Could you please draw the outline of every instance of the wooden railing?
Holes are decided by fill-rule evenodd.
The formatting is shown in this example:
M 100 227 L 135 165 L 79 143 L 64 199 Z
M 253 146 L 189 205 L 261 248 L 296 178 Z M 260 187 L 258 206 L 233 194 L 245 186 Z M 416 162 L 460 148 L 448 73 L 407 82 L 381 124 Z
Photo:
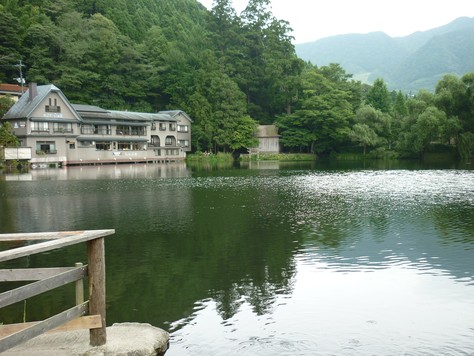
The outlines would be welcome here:
M 8 242 L 29 241 L 29 245 L 0 251 L 0 263 L 19 258 L 85 242 L 87 243 L 88 266 L 76 263 L 75 267 L 57 268 L 6 269 L 0 270 L 0 282 L 23 281 L 36 281 L 0 294 L 0 309 L 7 306 L 62 286 L 69 283 L 76 282 L 76 306 L 53 316 L 43 321 L 8 325 L 0 325 L 0 353 L 48 331 L 55 330 L 90 329 L 90 346 L 100 346 L 106 343 L 106 314 L 105 271 L 105 258 L 104 237 L 114 234 L 115 230 L 95 230 L 63 232 L 0 234 L 0 242 Z M 84 291 L 82 281 L 84 277 L 88 277 L 89 288 L 89 300 L 84 302 Z M 30 241 L 42 241 L 35 243 Z

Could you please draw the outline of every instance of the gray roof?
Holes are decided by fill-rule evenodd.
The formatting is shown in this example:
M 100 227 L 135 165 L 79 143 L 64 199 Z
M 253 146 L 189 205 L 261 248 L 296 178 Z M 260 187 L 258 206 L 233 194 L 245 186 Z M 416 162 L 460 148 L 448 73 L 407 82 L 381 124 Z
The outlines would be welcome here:
M 101 108 L 97 106 L 80 104 L 71 104 L 64 95 L 59 88 L 51 84 L 47 85 L 37 86 L 37 94 L 34 99 L 30 102 L 30 90 L 23 94 L 16 104 L 5 114 L 4 119 L 30 118 L 33 112 L 36 108 L 47 96 L 51 92 L 56 92 L 70 108 L 78 120 L 93 123 L 98 120 L 109 122 L 119 120 L 121 122 L 125 121 L 129 123 L 137 122 L 148 123 L 155 121 L 159 121 L 178 122 L 177 115 L 182 114 L 192 122 L 192 121 L 186 113 L 180 110 L 161 111 L 157 113 L 146 113 L 126 111 L 108 110 Z
M 193 121 L 184 111 L 180 110 L 169 110 L 167 111 L 161 111 L 158 113 L 163 114 L 170 115 L 171 117 L 175 117 L 180 114 L 181 114 L 187 118 L 190 122 L 194 122 Z
M 80 112 L 89 113 L 87 112 L 94 113 L 107 113 L 107 110 L 101 108 L 97 106 L 81 104 L 72 104 L 72 105 L 76 111 Z
M 109 110 L 103 109 L 97 106 L 78 104 L 73 104 L 73 106 L 85 122 L 95 123 L 98 119 L 102 121 L 99 123 L 105 123 L 105 121 L 124 120 L 129 122 L 132 121 L 150 122 L 155 121 L 171 121 L 176 122 L 177 120 L 170 115 L 165 113 L 147 113 L 127 111 Z
M 125 120 L 153 121 L 178 121 L 171 116 L 167 114 L 161 113 L 143 113 L 139 112 L 121 111 L 109 110 L 111 118 Z
M 31 117 L 32 113 L 37 107 L 46 97 L 50 92 L 56 92 L 64 101 L 71 109 L 78 119 L 81 119 L 74 110 L 60 89 L 50 83 L 49 85 L 36 86 L 37 95 L 30 101 L 31 90 L 30 89 L 20 97 L 20 98 L 10 109 L 4 116 L 3 119 L 10 119 L 27 118 Z

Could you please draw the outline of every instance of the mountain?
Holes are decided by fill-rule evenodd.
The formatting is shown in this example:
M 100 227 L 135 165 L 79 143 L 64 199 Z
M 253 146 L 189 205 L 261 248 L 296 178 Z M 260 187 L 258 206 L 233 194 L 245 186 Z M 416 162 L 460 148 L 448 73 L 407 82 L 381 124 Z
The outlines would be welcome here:
M 371 84 L 376 78 L 382 78 L 390 89 L 406 91 L 417 91 L 422 88 L 430 90 L 434 90 L 436 83 L 446 74 L 451 73 L 461 76 L 474 70 L 474 18 L 461 17 L 446 25 L 423 32 L 417 32 L 405 37 L 391 37 L 382 32 L 374 32 L 367 34 L 351 34 L 328 37 L 312 42 L 296 45 L 296 52 L 300 58 L 320 66 L 327 65 L 331 63 L 339 63 L 349 73 L 353 74 L 355 79 Z

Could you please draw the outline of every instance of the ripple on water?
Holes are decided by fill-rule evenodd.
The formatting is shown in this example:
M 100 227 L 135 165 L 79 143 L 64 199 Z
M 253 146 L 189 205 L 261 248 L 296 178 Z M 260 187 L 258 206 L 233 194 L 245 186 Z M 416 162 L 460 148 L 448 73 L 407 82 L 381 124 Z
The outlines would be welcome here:
M 281 333 L 279 336 L 274 335 L 266 337 L 258 337 L 260 336 L 249 337 L 247 340 L 239 341 L 237 349 L 234 351 L 239 355 L 259 355 L 263 356 L 268 355 L 268 356 L 279 355 L 308 355 L 314 353 L 314 351 L 318 349 L 318 344 L 311 339 L 311 335 L 299 333 Z

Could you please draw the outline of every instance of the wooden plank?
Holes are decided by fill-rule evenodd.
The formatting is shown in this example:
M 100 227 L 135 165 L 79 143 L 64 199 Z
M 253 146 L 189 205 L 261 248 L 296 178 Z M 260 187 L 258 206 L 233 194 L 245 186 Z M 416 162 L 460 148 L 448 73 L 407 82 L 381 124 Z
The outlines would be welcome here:
M 75 267 L 58 267 L 56 268 L 40 268 L 18 269 L 0 269 L 0 282 L 7 282 L 30 281 L 36 281 L 48 278 L 70 270 Z
M 99 314 L 102 318 L 102 327 L 99 329 L 90 329 L 90 342 L 91 346 L 100 346 L 106 344 L 106 307 L 105 258 L 105 243 L 103 238 L 89 241 L 87 244 L 88 253 L 89 297 L 89 314 Z
M 88 302 L 83 303 L 83 304 L 76 306 L 54 316 L 20 331 L 0 339 L 0 353 L 42 334 L 78 317 L 85 315 L 88 309 Z
M 115 229 L 109 229 L 105 230 L 91 230 L 80 232 L 77 235 L 59 238 L 59 239 L 41 242 L 31 245 L 15 248 L 0 252 L 0 262 L 6 261 L 35 254 L 52 250 L 88 241 L 111 235 L 115 233 Z
M 87 315 L 72 320 L 63 325 L 57 327 L 47 332 L 47 333 L 51 333 L 69 331 L 81 329 L 91 329 L 98 328 L 102 327 L 101 316 L 99 315 Z M 0 339 L 25 329 L 31 326 L 38 324 L 40 322 L 28 322 L 26 323 L 10 324 L 4 325 L 0 325 Z
M 86 276 L 87 267 L 83 267 L 73 268 L 70 270 L 43 280 L 31 283 L 27 285 L 10 290 L 0 294 L 0 308 L 7 306 L 45 292 L 59 287 L 83 278 Z M 90 314 L 96 314 L 95 312 Z
M 71 321 L 50 331 L 51 332 L 60 332 L 76 330 L 81 329 L 96 329 L 102 327 L 102 319 L 101 315 L 88 315 Z
M 48 240 L 55 239 L 72 236 L 80 234 L 85 231 L 65 231 L 63 232 L 49 232 L 27 233 L 20 233 L 4 234 L 0 234 L 0 241 L 4 242 L 11 241 L 25 241 L 44 240 Z
M 75 293 L 76 305 L 82 304 L 84 301 L 84 279 L 79 279 L 81 280 L 76 281 L 75 289 Z M 79 262 L 75 264 L 75 267 L 81 267 L 84 265 L 83 264 Z

